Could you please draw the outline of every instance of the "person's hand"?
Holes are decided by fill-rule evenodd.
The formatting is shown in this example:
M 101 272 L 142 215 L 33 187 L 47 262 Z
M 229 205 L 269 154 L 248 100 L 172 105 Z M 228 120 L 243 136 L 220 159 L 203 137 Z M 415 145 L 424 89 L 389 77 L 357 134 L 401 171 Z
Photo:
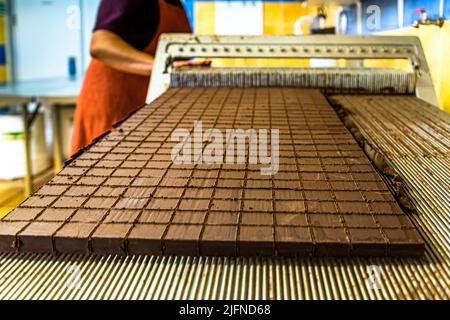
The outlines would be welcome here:
M 211 60 L 200 60 L 196 61 L 185 60 L 181 61 L 174 61 L 172 66 L 176 69 L 179 68 L 189 66 L 204 66 L 206 67 L 211 65 Z

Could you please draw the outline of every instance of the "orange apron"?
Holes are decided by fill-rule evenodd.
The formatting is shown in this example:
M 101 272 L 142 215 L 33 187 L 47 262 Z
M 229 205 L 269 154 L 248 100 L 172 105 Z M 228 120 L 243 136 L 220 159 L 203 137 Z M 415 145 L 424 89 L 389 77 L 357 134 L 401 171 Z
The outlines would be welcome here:
M 71 150 L 72 154 L 91 143 L 94 139 L 110 129 L 114 123 L 120 120 L 145 103 L 150 77 L 128 74 L 109 67 L 99 60 L 93 59 L 90 64 L 86 73 L 78 100 L 74 118 L 74 125 Z M 160 20 L 157 31 L 151 42 L 144 51 L 154 56 L 159 36 L 163 33 L 172 32 L 192 32 L 186 15 L 182 7 L 178 7 L 167 3 L 163 0 L 159 0 Z

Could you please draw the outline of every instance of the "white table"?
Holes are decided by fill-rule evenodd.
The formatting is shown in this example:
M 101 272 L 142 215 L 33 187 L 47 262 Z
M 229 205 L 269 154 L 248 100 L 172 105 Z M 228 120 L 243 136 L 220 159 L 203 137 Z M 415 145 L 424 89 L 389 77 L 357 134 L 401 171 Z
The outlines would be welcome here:
M 27 81 L 14 82 L 0 87 L 0 106 L 17 105 L 21 105 L 24 131 L 25 165 L 25 192 L 27 196 L 33 192 L 33 181 L 31 165 L 31 155 L 30 130 L 37 113 L 42 105 L 50 109 L 52 117 L 53 145 L 54 157 L 54 168 L 56 173 L 61 170 L 63 161 L 61 135 L 60 116 L 60 105 L 75 104 L 81 88 L 82 81 L 82 77 L 72 78 L 56 78 Z M 28 106 L 33 103 L 34 105 L 33 112 L 29 115 Z

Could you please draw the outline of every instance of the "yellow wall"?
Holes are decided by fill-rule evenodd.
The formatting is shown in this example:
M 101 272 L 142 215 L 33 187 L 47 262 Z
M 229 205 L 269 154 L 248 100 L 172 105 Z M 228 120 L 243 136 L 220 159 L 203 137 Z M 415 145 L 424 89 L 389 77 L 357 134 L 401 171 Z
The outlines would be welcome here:
M 299 3 L 264 3 L 263 12 L 263 33 L 267 35 L 293 35 L 295 22 L 299 17 L 315 13 L 313 12 L 312 8 L 305 8 Z M 309 66 L 309 59 L 265 59 L 260 62 L 265 66 L 270 67 L 300 67 Z M 308 32 L 304 25 L 301 30 L 305 33 Z
M 289 35 L 294 33 L 294 23 L 299 17 L 317 13 L 317 7 L 303 7 L 300 2 L 296 3 L 265 2 L 263 5 L 263 33 L 267 35 Z M 213 61 L 213 65 L 217 67 L 249 66 L 266 67 L 270 67 L 309 66 L 309 59 L 217 59 Z M 215 29 L 214 21 L 215 13 L 215 6 L 214 2 L 194 2 L 194 26 L 196 34 L 215 34 Z M 334 25 L 335 12 L 340 7 L 334 6 L 330 6 L 327 10 L 329 17 L 327 24 L 331 26 Z M 306 24 L 302 26 L 302 30 L 306 35 L 308 32 L 308 26 Z
M 422 27 L 418 29 L 410 28 L 386 32 L 383 34 L 402 35 L 412 35 L 419 36 L 423 44 L 426 55 L 441 108 L 450 113 L 450 20 L 441 30 L 436 27 Z M 263 30 L 264 34 L 292 34 L 295 21 L 301 16 L 317 13 L 317 7 L 304 7 L 299 3 L 264 2 L 263 11 L 264 18 L 263 25 Z M 214 66 L 264 66 L 268 67 L 285 66 L 309 66 L 309 59 L 218 59 L 213 62 Z M 215 34 L 214 26 L 215 6 L 214 2 L 195 2 L 194 13 L 195 29 L 196 33 L 203 34 Z M 336 12 L 341 8 L 335 5 L 330 5 L 325 9 L 328 15 L 327 24 L 330 26 L 335 25 Z M 401 68 L 405 67 L 405 61 L 382 61 L 383 67 Z M 371 61 L 366 65 L 371 66 L 380 66 L 380 63 Z M 306 24 L 302 31 L 307 34 Z
M 292 34 L 295 21 L 300 17 L 317 13 L 317 7 L 305 7 L 299 2 L 292 3 L 292 2 L 285 3 L 275 2 L 264 2 L 263 7 L 263 13 L 264 17 L 263 26 L 263 30 L 264 34 Z M 194 14 L 195 32 L 198 34 L 214 34 L 215 14 L 215 2 L 194 2 Z M 328 5 L 325 12 L 328 13 L 327 26 L 334 26 L 336 13 L 341 7 L 334 5 Z M 307 25 L 304 25 L 302 29 L 305 34 L 308 32 Z
M 194 2 L 194 20 L 195 26 L 194 24 L 195 33 L 200 34 L 204 34 L 206 35 L 215 33 L 215 22 L 214 18 L 215 14 L 215 2 Z
M 438 96 L 440 108 L 450 113 L 450 30 L 450 21 L 447 21 L 443 28 L 439 29 L 438 27 L 430 26 L 423 26 L 418 29 L 412 28 L 408 28 L 386 32 L 382 34 L 418 36 L 422 43 L 431 73 L 435 89 Z

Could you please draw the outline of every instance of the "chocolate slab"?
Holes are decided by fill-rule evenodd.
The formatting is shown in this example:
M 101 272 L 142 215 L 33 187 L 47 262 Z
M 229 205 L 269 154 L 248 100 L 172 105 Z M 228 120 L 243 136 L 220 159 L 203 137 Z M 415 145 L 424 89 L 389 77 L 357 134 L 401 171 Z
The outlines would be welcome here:
M 311 226 L 319 228 L 324 227 L 340 227 L 342 226 L 342 222 L 340 216 L 335 214 L 322 214 L 319 213 L 315 214 L 309 214 L 308 216 Z
M 115 204 L 114 208 L 119 209 L 143 209 L 146 205 L 149 199 L 145 198 L 133 198 L 125 197 L 127 198 L 122 198 Z
M 0 221 L 0 251 L 109 254 L 245 256 L 268 255 L 366 256 L 371 255 L 419 255 L 423 253 L 423 241 L 357 142 L 319 91 L 283 88 L 242 89 L 170 89 L 150 106 L 145 106 L 126 120 L 116 125 L 114 130 L 100 137 L 68 163 L 63 171 Z M 213 128 L 225 133 L 229 128 L 279 129 L 279 171 L 271 176 L 261 174 L 261 169 L 268 166 L 260 163 L 173 163 L 171 154 L 177 142 L 170 139 L 175 129 L 186 129 L 191 133 L 195 120 L 201 120 L 204 131 Z M 193 154 L 208 150 L 190 146 Z M 241 146 L 236 148 L 248 152 Z
M 378 226 L 377 227 L 377 222 L 374 217 L 375 216 L 369 215 L 362 215 L 353 214 L 349 215 L 343 215 L 342 217 L 347 228 L 372 228 L 376 229 Z

